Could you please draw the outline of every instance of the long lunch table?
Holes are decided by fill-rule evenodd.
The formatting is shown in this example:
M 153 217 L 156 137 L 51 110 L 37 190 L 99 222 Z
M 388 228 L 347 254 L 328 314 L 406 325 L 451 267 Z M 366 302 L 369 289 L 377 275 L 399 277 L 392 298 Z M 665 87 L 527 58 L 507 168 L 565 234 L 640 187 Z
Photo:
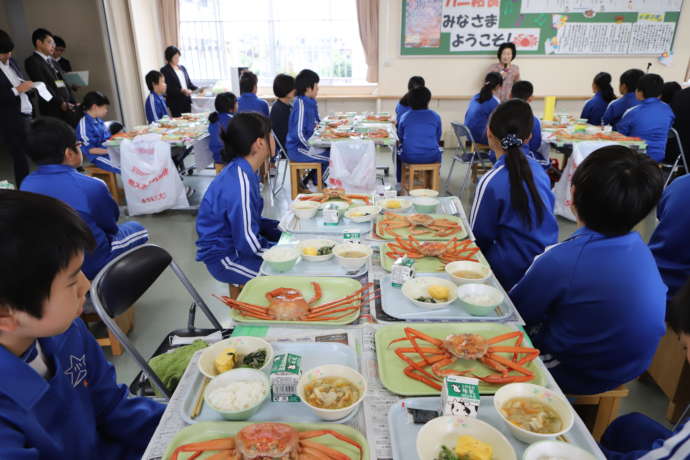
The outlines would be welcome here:
M 356 354 L 359 370 L 367 380 L 368 390 L 362 407 L 353 418 L 344 423 L 360 431 L 367 438 L 372 459 L 394 459 L 394 448 L 389 426 L 388 413 L 395 405 L 399 406 L 404 398 L 388 391 L 378 377 L 375 335 L 378 329 L 385 327 L 379 319 L 377 300 L 363 307 L 360 317 L 349 326 L 307 328 L 303 325 L 295 326 L 262 326 L 236 324 L 233 335 L 246 335 L 261 336 L 272 342 L 339 342 L 351 347 Z M 171 399 L 142 459 L 147 460 L 157 460 L 162 458 L 166 448 L 176 433 L 188 425 L 182 416 L 183 406 L 198 373 L 196 363 L 200 356 L 201 351 L 194 356 Z M 572 429 L 564 436 L 565 441 L 577 445 L 593 454 L 596 458 L 605 459 L 604 455 L 579 416 L 575 413 L 575 422 Z M 387 273 L 379 262 L 379 258 L 375 252 L 370 261 L 367 274 L 360 278 L 360 282 L 373 282 L 378 284 Z M 452 209 L 468 231 L 468 238 L 474 239 L 464 210 L 458 197 L 444 197 L 444 210 Z M 289 244 L 311 238 L 325 238 L 324 233 L 296 233 L 284 232 L 279 244 Z M 545 387 L 560 392 L 557 384 L 542 362 L 537 358 L 536 363 L 546 377 Z M 521 329 L 524 322 L 518 313 L 504 323 Z M 379 249 L 385 241 L 363 237 L 361 242 Z M 281 225 L 290 219 L 286 215 L 281 221 Z M 329 238 L 338 239 L 332 233 Z M 494 410 L 486 406 L 485 411 Z M 482 404 L 479 414 L 481 419 L 482 409 Z M 498 430 L 506 428 L 497 426 Z

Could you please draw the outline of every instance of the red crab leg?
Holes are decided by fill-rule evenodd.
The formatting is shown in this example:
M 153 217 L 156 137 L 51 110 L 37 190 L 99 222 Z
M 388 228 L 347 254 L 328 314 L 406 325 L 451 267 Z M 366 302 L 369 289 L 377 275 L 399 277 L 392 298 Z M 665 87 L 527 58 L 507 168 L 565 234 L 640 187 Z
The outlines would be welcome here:
M 417 374 L 416 371 L 418 372 L 418 369 L 412 368 L 407 366 L 404 370 L 404 374 L 413 379 L 421 382 L 439 391 L 442 389 L 440 384 L 422 375 Z
M 480 376 L 473 374 L 472 375 L 476 378 L 490 384 L 502 384 L 520 382 L 527 382 L 532 380 L 533 376 L 511 375 L 504 376 L 497 374 L 492 374 L 485 376 Z
M 406 353 L 412 353 L 417 351 L 412 348 L 400 348 L 395 350 L 395 354 L 409 365 L 421 373 L 429 378 L 434 379 L 439 379 L 423 368 L 426 366 L 442 360 L 446 359 L 448 355 L 444 353 L 444 354 L 439 355 L 429 358 L 429 362 L 424 361 L 416 362 L 413 359 L 406 355 Z
M 427 335 L 415 329 L 408 327 L 407 326 L 404 330 L 406 334 L 406 337 L 401 338 L 392 340 L 389 344 L 389 346 L 394 343 L 406 340 L 410 340 L 408 333 L 412 334 L 416 337 L 439 347 L 443 344 L 442 340 Z
M 349 460 L 349 456 L 323 445 L 306 439 L 299 442 L 302 451 L 300 456 L 298 458 L 301 460 L 305 457 L 305 453 L 315 459 L 331 458 L 337 460 Z
M 268 308 L 237 301 L 230 298 L 226 303 L 226 305 L 232 308 L 241 310 L 246 311 L 251 311 L 255 313 L 262 314 L 268 314 Z
M 361 445 L 355 441 L 349 438 L 342 434 L 332 430 L 316 430 L 314 431 L 307 431 L 299 433 L 299 436 L 301 440 L 318 437 L 326 435 L 330 435 L 334 437 L 339 440 L 346 442 L 354 446 L 359 450 L 361 459 L 363 457 L 363 453 Z
M 521 331 L 514 331 L 510 332 L 487 339 L 487 343 L 491 345 L 500 342 L 513 338 L 517 337 L 523 334 Z
M 223 438 L 186 444 L 178 447 L 174 450 L 171 456 L 171 460 L 177 460 L 180 453 L 187 452 L 192 452 L 201 451 L 196 453 L 197 458 L 203 451 L 232 450 L 235 448 L 235 439 L 231 437 L 229 438 Z
M 488 357 L 511 369 L 528 376 L 533 376 L 532 372 L 518 364 L 508 359 L 496 354 L 487 353 Z
M 331 305 L 328 309 L 316 312 L 312 311 L 305 318 L 311 319 L 331 315 L 335 313 L 344 311 L 348 311 L 350 312 L 335 318 L 324 318 L 322 319 L 332 320 L 339 319 L 347 316 L 356 310 L 360 309 L 365 303 L 370 302 L 375 299 L 379 297 L 375 291 L 360 300 L 357 304 L 350 306 L 338 309 L 332 309 L 340 305 Z M 351 301 L 347 301 L 343 304 L 349 303 Z
M 364 295 L 367 290 L 373 287 L 373 283 L 369 283 L 352 294 L 343 298 L 328 302 L 311 309 L 311 312 L 320 311 L 332 306 L 341 305 L 344 301 L 351 300 L 361 295 Z
M 311 282 L 314 292 L 314 297 L 308 301 L 307 300 L 307 304 L 311 305 L 320 299 L 322 295 L 322 291 L 319 283 L 315 282 Z

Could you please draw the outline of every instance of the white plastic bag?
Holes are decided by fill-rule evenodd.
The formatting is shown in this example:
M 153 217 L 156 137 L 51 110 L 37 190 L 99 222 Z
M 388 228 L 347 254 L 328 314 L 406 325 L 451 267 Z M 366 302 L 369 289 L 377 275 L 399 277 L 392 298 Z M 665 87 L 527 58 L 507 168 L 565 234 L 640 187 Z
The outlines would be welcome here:
M 376 187 L 376 163 L 375 146 L 373 140 L 347 140 L 332 143 L 330 157 L 328 185 L 332 187 L 343 187 L 347 192 L 368 193 L 373 192 Z
M 120 155 L 121 171 L 129 214 L 136 215 L 156 213 L 167 209 L 184 208 L 189 207 L 184 187 L 172 160 L 170 145 L 162 140 L 160 134 L 146 134 L 137 137 L 133 140 L 124 139 L 120 147 Z
M 593 152 L 598 149 L 605 146 L 615 144 L 615 142 L 607 141 L 584 141 L 574 143 L 573 148 L 573 152 L 559 180 L 554 186 L 555 202 L 554 213 L 574 222 L 577 220 L 571 209 L 572 199 L 571 189 L 573 176 L 577 167 Z

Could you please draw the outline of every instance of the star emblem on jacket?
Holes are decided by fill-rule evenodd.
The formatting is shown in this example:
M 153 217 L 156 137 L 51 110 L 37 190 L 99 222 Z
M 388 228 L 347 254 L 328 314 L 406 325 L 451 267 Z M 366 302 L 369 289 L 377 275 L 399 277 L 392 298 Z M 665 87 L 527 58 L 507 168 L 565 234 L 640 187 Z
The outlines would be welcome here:
M 83 381 L 87 375 L 85 355 L 78 357 L 70 354 L 70 367 L 63 373 L 70 376 L 73 387 L 75 387 Z

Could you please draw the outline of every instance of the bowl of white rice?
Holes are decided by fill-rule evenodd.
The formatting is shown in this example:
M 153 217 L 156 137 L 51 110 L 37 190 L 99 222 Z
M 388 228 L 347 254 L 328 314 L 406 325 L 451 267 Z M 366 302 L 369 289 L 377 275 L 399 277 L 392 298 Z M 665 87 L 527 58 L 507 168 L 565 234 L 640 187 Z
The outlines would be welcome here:
M 206 388 L 204 395 L 205 402 L 225 419 L 237 421 L 246 420 L 256 413 L 261 406 L 266 400 L 269 394 L 269 379 L 262 371 L 246 368 L 240 368 L 228 371 L 213 378 Z
M 456 291 L 458 299 L 460 303 L 470 315 L 477 316 L 485 316 L 490 315 L 493 310 L 504 301 L 504 294 L 499 290 L 492 286 L 476 283 L 471 283 L 458 286 Z

